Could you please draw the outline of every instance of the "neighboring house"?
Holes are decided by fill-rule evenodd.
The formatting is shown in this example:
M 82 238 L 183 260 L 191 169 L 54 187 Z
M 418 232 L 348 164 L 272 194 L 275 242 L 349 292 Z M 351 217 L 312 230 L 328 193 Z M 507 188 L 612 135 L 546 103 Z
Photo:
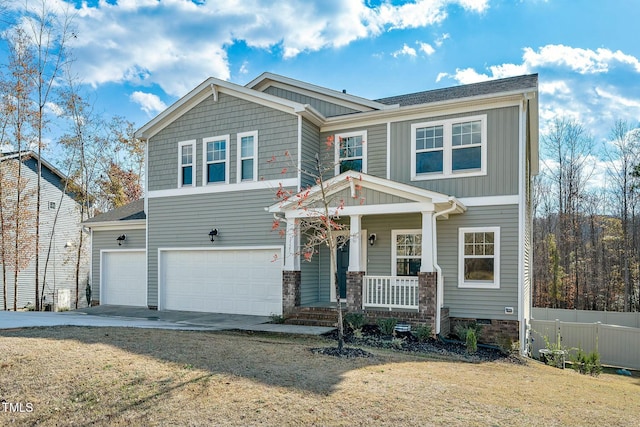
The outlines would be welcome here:
M 146 281 L 136 282 L 147 306 L 154 309 L 293 316 L 310 307 L 326 307 L 336 298 L 332 272 L 338 270 L 341 297 L 346 299 L 347 311 L 363 311 L 370 317 L 394 317 L 417 323 L 431 323 L 435 333 L 447 335 L 452 323 L 474 320 L 484 324 L 485 340 L 496 341 L 502 333 L 519 340 L 524 348 L 530 309 L 531 206 L 530 182 L 538 170 L 538 75 L 529 75 L 375 100 L 369 100 L 266 72 L 243 87 L 211 77 L 136 132 L 136 136 L 147 141 L 146 197 L 146 261 Z M 336 267 L 329 265 L 329 254 L 323 249 L 309 262 L 301 260 L 295 219 L 309 214 L 317 200 L 318 189 L 312 179 L 298 170 L 323 151 L 330 136 L 344 145 L 334 153 L 335 175 L 326 185 L 337 206 L 342 201 L 341 219 L 351 225 L 349 243 L 340 250 Z M 279 185 L 296 192 L 311 187 L 305 201 L 277 203 L 274 194 Z M 112 249 L 129 250 L 129 236 L 120 247 L 113 246 L 116 236 L 126 231 L 115 224 L 108 241 Z M 286 221 L 286 239 L 270 230 L 275 216 Z M 94 240 L 94 285 L 99 277 L 95 255 L 103 247 Z M 292 155 L 293 167 L 282 157 L 286 150 Z M 110 285 L 100 284 L 102 296 Z M 146 305 L 137 296 L 135 304 Z
M 39 294 L 44 295 L 43 308 L 56 310 L 74 308 L 76 301 L 76 265 L 79 239 L 82 228 L 80 221 L 80 206 L 71 191 L 65 189 L 66 176 L 51 164 L 42 159 L 42 176 L 40 222 Z M 23 163 L 22 174 L 27 183 L 25 191 L 30 193 L 28 207 L 32 212 L 30 216 L 35 222 L 37 177 L 37 153 L 30 152 L 16 153 L 4 153 L 0 158 L 0 162 L 18 162 L 19 156 Z M 28 266 L 19 272 L 18 278 L 17 307 L 35 306 L 35 253 Z M 81 251 L 81 257 L 79 278 L 78 307 L 87 306 L 85 294 L 88 277 L 88 251 Z M 13 265 L 7 264 L 7 307 L 12 310 L 14 298 L 14 286 Z M 27 233 L 35 234 L 36 228 L 34 223 L 28 227 Z M 0 310 L 4 307 L 2 291 L 0 289 Z M 3 278 L 0 274 L 0 285 Z

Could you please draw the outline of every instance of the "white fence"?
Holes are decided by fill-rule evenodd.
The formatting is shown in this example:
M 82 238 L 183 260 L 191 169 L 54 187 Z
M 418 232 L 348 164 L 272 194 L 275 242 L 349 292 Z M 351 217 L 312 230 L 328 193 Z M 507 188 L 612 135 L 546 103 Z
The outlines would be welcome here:
M 569 349 L 580 348 L 587 353 L 597 350 L 600 354 L 601 364 L 632 369 L 640 369 L 640 329 L 636 328 L 598 323 L 581 323 L 556 320 L 545 320 L 531 319 L 532 356 L 537 358 L 539 354 L 538 350 L 545 348 L 545 335 L 551 343 L 556 343 L 559 338 L 562 348 Z
M 553 320 L 557 319 L 566 322 L 591 323 L 600 322 L 604 324 L 640 328 L 640 312 L 617 312 L 595 311 L 559 309 L 545 308 L 534 308 L 532 310 L 532 318 L 539 320 Z
M 389 308 L 389 310 L 396 309 L 418 309 L 419 305 L 418 292 L 418 277 L 391 276 L 365 276 L 363 286 L 363 307 Z

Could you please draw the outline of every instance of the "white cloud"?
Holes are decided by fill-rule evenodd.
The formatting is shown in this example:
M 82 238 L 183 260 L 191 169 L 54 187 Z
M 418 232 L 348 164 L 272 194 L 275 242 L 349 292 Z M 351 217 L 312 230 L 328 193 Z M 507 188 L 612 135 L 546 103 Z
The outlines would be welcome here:
M 435 49 L 429 44 L 424 42 L 420 42 L 418 41 L 417 43 L 419 47 L 420 50 L 428 56 L 433 54 L 434 52 L 435 54 Z
M 167 107 L 165 103 L 155 94 L 147 93 L 139 91 L 134 91 L 130 96 L 130 100 L 141 106 L 142 110 L 146 112 L 149 116 L 153 116 L 166 109 Z
M 536 52 L 530 48 L 525 48 L 523 58 L 525 64 L 532 68 L 547 66 L 552 66 L 565 67 L 581 74 L 588 74 L 609 72 L 611 67 L 618 65 L 630 65 L 636 72 L 640 72 L 640 61 L 636 58 L 630 55 L 625 54 L 619 50 L 614 52 L 608 49 L 600 48 L 595 50 L 569 47 L 562 45 L 545 45 Z
M 402 49 L 399 50 L 392 53 L 392 56 L 396 58 L 400 56 L 405 56 L 416 57 L 417 53 L 415 49 L 411 47 L 410 47 L 406 44 L 404 44 Z
M 437 39 L 436 39 L 434 43 L 435 43 L 436 47 L 440 47 L 443 45 L 444 41 L 450 38 L 450 37 L 449 33 L 444 33 Z

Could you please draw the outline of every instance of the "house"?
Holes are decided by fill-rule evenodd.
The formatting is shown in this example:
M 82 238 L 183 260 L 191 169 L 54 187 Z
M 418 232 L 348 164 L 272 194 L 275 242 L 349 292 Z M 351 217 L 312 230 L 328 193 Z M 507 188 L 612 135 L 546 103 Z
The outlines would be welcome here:
M 146 294 L 146 302 L 137 296 L 134 303 L 155 309 L 294 316 L 301 311 L 325 307 L 337 299 L 331 273 L 338 270 L 341 297 L 349 311 L 363 311 L 368 317 L 394 317 L 416 323 L 430 323 L 438 334 L 447 335 L 453 324 L 474 320 L 484 325 L 485 340 L 496 341 L 502 334 L 525 343 L 530 309 L 531 179 L 538 172 L 538 103 L 537 74 L 372 100 L 266 72 L 243 87 L 211 77 L 137 131 L 137 136 L 147 141 L 146 195 L 144 200 L 146 247 L 139 240 L 142 228 L 137 228 L 135 241 L 115 222 L 110 225 L 109 250 L 147 250 L 144 265 L 146 280 L 136 281 L 136 294 Z M 326 146 L 329 136 L 337 142 L 331 156 L 336 168 L 326 187 L 342 220 L 351 226 L 335 266 L 330 265 L 328 250 L 322 249 L 308 262 L 301 259 L 296 219 L 312 213 L 319 189 L 312 178 L 301 170 Z M 94 260 L 101 242 L 94 243 L 93 284 L 100 283 L 100 293 L 93 291 L 100 304 L 109 287 L 99 282 L 105 268 Z M 305 191 L 305 197 L 276 202 L 274 194 L 279 185 L 293 193 Z M 286 223 L 285 238 L 271 231 L 274 217 Z M 127 234 L 127 238 L 115 247 L 115 237 Z M 293 165 L 282 155 L 286 150 Z M 132 258 L 123 256 L 123 262 L 133 262 Z
M 88 253 L 80 248 L 79 279 L 76 287 L 76 270 L 78 255 L 78 247 L 82 230 L 80 222 L 80 206 L 71 191 L 65 187 L 66 177 L 63 173 L 47 161 L 41 159 L 42 168 L 40 224 L 39 292 L 44 309 L 61 310 L 75 307 L 77 300 L 79 308 L 87 305 L 85 294 L 88 278 Z M 29 151 L 20 153 L 4 153 L 0 158 L 5 179 L 16 179 L 10 177 L 10 166 L 16 167 L 17 162 L 22 161 L 21 173 L 26 183 L 24 191 L 27 209 L 29 225 L 25 233 L 30 236 L 28 245 L 33 249 L 20 248 L 20 253 L 27 256 L 28 264 L 18 273 L 17 296 L 16 305 L 18 309 L 35 305 L 36 300 L 35 283 L 36 272 L 35 257 L 35 222 L 38 157 L 37 153 Z M 12 310 L 14 299 L 14 267 L 12 262 L 7 262 L 6 269 L 7 308 Z M 15 240 L 12 236 L 11 231 L 7 229 L 8 245 L 12 245 Z M 0 309 L 4 309 L 4 293 L 0 290 Z M 2 197 L 13 197 L 5 193 Z M 0 274 L 0 284 L 4 280 Z

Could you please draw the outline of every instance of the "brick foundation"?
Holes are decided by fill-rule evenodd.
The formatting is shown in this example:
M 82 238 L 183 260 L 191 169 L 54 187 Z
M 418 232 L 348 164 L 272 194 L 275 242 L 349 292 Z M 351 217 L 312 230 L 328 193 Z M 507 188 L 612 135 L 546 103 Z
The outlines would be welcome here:
M 449 308 L 444 306 L 441 310 L 440 321 L 440 335 L 444 337 L 448 336 L 450 334 L 451 328 L 451 324 L 449 314 Z
M 366 272 L 356 272 L 348 271 L 346 274 L 346 306 L 348 312 L 362 312 L 362 298 L 363 278 Z
M 502 337 L 506 336 L 515 342 L 519 340 L 519 322 L 516 320 L 499 320 L 493 319 L 487 320 L 483 319 L 463 318 L 451 318 L 451 332 L 453 332 L 456 325 L 463 323 L 477 322 L 482 324 L 482 330 L 478 342 L 489 344 L 499 344 Z
M 300 290 L 301 284 L 301 271 L 283 271 L 283 277 L 282 281 L 283 291 L 283 315 L 287 315 L 293 313 L 300 304 L 301 298 Z
M 158 310 L 158 306 L 156 305 L 148 305 L 148 308 L 151 310 L 157 311 Z
M 101 301 L 97 300 L 92 299 L 90 305 L 92 307 L 99 306 Z

